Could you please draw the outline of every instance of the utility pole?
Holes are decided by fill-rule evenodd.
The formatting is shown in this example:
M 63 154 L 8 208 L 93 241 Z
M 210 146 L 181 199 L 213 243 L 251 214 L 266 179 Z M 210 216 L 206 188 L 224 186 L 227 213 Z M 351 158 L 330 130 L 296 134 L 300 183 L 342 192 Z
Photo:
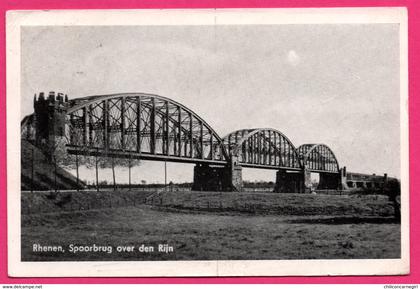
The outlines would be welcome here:
M 131 189 L 131 154 L 130 152 L 129 159 L 129 163 L 128 167 L 129 171 L 129 192 Z
M 98 154 L 97 156 L 98 152 L 98 150 L 97 148 L 97 153 L 95 155 L 95 161 L 96 177 L 96 187 L 98 193 L 99 191 L 98 176 Z
M 112 156 L 111 159 L 112 166 L 113 182 L 113 189 L 115 192 L 116 188 L 115 173 L 115 167 L 114 160 L 114 156 Z
M 165 193 L 167 190 L 167 163 L 165 160 L 164 165 L 165 170 L 164 168 L 165 174 L 164 173 L 165 182 Z
M 76 170 L 77 186 L 77 190 L 79 193 L 79 166 L 78 157 L 78 153 L 76 153 Z

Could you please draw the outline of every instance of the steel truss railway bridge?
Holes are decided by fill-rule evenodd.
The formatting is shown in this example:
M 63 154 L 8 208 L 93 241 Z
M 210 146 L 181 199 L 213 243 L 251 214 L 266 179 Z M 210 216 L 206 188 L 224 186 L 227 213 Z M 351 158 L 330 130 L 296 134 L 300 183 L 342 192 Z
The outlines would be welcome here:
M 279 130 L 271 128 L 252 128 L 240 129 L 222 137 L 204 120 L 192 110 L 171 99 L 156 95 L 141 93 L 128 93 L 92 96 L 69 100 L 65 94 L 51 92 L 47 95 L 40 93 L 34 97 L 34 113 L 24 118 L 21 123 L 22 137 L 32 138 L 38 146 L 53 145 L 59 138 L 65 140 L 68 153 L 80 155 L 98 156 L 187 163 L 195 163 L 193 190 L 238 191 L 243 190 L 242 173 L 243 167 L 277 170 L 275 192 L 304 192 L 310 189 L 310 172 L 319 173 L 319 189 L 341 189 L 344 183 L 345 169 L 341 169 L 333 151 L 326 144 L 304 144 L 297 147 Z

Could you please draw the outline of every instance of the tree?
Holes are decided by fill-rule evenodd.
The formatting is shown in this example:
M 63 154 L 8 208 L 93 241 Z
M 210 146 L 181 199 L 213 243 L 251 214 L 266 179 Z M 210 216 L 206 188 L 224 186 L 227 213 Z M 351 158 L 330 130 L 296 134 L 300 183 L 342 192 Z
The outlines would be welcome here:
M 114 191 L 116 188 L 116 178 L 115 167 L 129 167 L 129 181 L 131 185 L 131 167 L 141 164 L 139 159 L 134 159 L 131 154 L 125 154 L 126 158 L 121 158 L 112 153 L 112 151 L 101 148 L 98 148 L 92 157 L 92 147 L 85 144 L 84 131 L 80 129 L 70 129 L 67 136 L 59 139 L 55 146 L 52 150 L 57 161 L 62 166 L 69 169 L 76 169 L 76 176 L 79 181 L 79 166 L 84 165 L 89 168 L 95 168 L 97 190 L 99 190 L 99 168 L 111 168 L 112 170 Z M 69 143 L 71 138 L 71 144 L 77 146 L 76 154 L 70 155 L 67 150 L 66 144 Z M 113 144 L 121 142 L 117 137 L 115 138 L 110 138 L 109 142 Z M 93 143 L 95 143 L 103 136 L 97 135 Z
M 54 190 L 56 194 L 58 189 L 57 182 L 57 177 L 58 165 L 61 164 L 68 163 L 69 161 L 69 155 L 66 150 L 65 147 L 66 142 L 64 137 L 57 137 L 54 142 L 51 142 L 51 141 L 47 143 L 46 148 L 47 154 L 51 161 L 54 167 L 54 178 L 53 176 L 54 182 Z

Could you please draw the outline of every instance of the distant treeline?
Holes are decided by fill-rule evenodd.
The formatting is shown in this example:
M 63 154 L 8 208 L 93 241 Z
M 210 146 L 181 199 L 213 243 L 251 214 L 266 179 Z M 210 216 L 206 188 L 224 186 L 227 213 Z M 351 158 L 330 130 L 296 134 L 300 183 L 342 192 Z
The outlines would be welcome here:
M 160 183 L 155 184 L 116 184 L 116 187 L 121 188 L 144 188 L 144 189 L 148 188 L 153 189 L 165 187 L 165 184 L 161 183 Z M 181 188 L 190 188 L 192 187 L 192 183 L 170 183 L 166 186 L 173 186 Z M 112 188 L 115 186 L 111 183 L 106 182 L 108 181 L 102 181 L 100 182 L 99 183 L 99 187 L 104 188 Z M 90 184 L 86 187 L 91 188 L 96 188 L 96 184 Z
M 138 183 L 130 185 L 126 183 L 123 184 L 116 184 L 116 187 L 121 188 L 141 188 L 145 189 L 148 188 L 152 189 L 161 188 L 166 185 L 162 183 L 146 184 L 138 184 Z M 243 183 L 245 188 L 274 188 L 274 182 L 270 181 L 269 182 L 263 181 L 244 181 Z M 171 186 L 181 188 L 190 189 L 194 183 L 190 182 L 186 182 L 178 183 L 171 182 L 166 186 Z M 106 188 L 114 188 L 113 184 L 106 181 L 99 182 L 99 187 Z M 86 187 L 90 188 L 94 188 L 97 186 L 94 184 L 90 184 Z
M 274 188 L 275 185 L 273 181 L 244 181 L 243 184 L 245 188 Z

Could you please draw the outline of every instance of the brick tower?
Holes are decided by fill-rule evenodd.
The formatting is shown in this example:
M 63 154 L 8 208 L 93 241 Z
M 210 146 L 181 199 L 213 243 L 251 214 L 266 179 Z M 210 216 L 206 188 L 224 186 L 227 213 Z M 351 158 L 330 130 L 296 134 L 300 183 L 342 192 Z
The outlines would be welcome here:
M 35 140 L 37 146 L 43 149 L 48 150 L 54 147 L 57 139 L 65 136 L 65 128 L 66 112 L 69 105 L 67 96 L 61 93 L 49 92 L 48 97 L 45 96 L 43 92 L 40 92 L 38 96 L 35 93 L 34 100 L 35 122 Z

